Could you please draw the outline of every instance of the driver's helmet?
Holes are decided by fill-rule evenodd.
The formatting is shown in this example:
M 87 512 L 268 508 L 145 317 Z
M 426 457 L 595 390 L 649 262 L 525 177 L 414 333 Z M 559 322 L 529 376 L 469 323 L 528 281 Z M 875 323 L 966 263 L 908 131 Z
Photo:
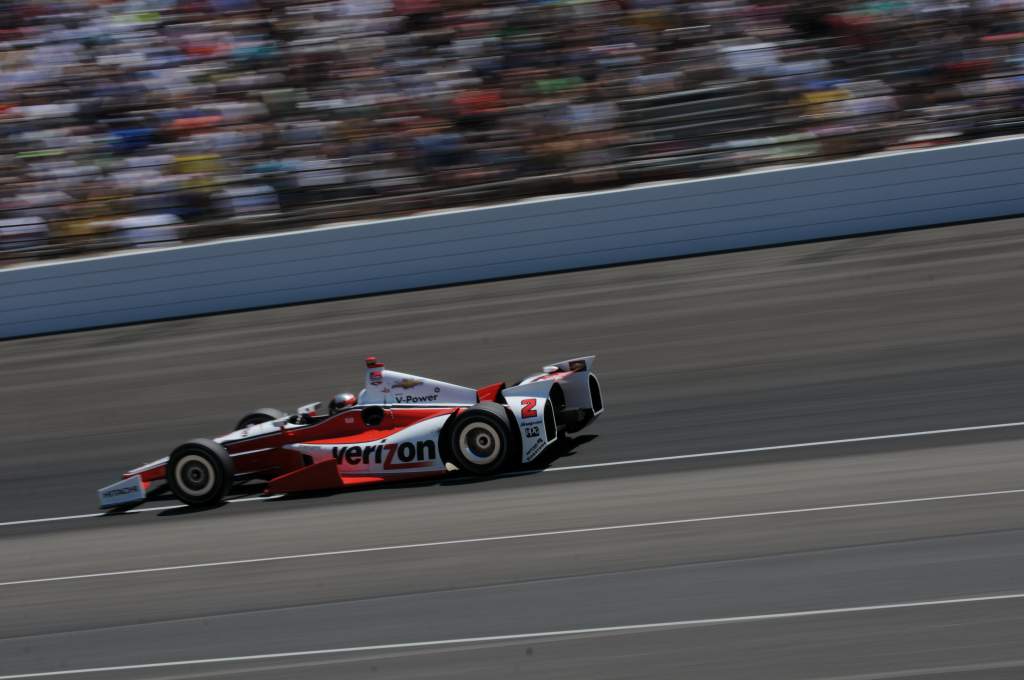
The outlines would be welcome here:
M 329 413 L 332 415 L 344 409 L 355 405 L 357 401 L 356 396 L 350 393 L 339 393 L 332 398 L 329 404 Z

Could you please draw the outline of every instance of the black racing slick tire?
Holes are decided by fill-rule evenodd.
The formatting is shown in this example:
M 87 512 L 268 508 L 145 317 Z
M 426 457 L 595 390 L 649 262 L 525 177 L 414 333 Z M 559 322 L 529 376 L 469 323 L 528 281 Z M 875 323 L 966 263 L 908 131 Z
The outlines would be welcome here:
M 508 413 L 502 405 L 491 402 L 483 402 L 470 408 L 458 416 L 450 430 L 448 450 L 454 464 L 463 471 L 478 476 L 486 476 L 495 474 L 513 463 L 518 448 L 511 429 Z
M 259 424 L 286 417 L 289 415 L 275 408 L 261 408 L 247 414 L 241 418 L 235 426 L 235 430 L 240 430 L 250 426 Z
M 230 491 L 234 478 L 234 467 L 232 459 L 224 447 L 211 440 L 197 439 L 186 443 L 175 449 L 170 456 L 167 466 L 166 483 L 176 498 L 187 505 L 199 507 L 219 504 Z

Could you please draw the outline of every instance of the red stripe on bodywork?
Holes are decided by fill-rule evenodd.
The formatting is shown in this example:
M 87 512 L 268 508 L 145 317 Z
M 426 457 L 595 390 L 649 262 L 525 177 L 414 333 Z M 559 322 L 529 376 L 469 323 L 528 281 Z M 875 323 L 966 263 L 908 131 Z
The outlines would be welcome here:
M 395 409 L 390 411 L 391 427 L 372 429 L 368 429 L 358 433 L 320 439 L 302 439 L 302 443 L 330 445 L 355 444 L 379 440 L 396 434 L 416 423 L 434 417 L 448 414 L 458 410 L 454 408 L 420 409 Z
M 150 483 L 166 478 L 166 465 L 160 465 L 155 467 L 137 474 L 138 474 L 144 483 Z M 122 478 L 126 479 L 136 475 L 129 472 L 122 473 Z
M 563 378 L 574 374 L 573 370 L 572 371 L 556 372 L 539 376 L 530 381 L 532 383 L 548 381 L 557 381 Z
M 445 470 L 434 470 L 427 472 L 400 474 L 390 474 L 386 477 L 365 475 L 343 475 L 341 478 L 345 486 L 378 483 L 391 483 L 444 475 Z
M 315 490 L 334 489 L 339 489 L 343 487 L 343 483 L 339 474 L 336 462 L 331 458 L 309 466 L 301 468 L 271 480 L 263 493 L 267 495 Z
M 501 392 L 506 386 L 504 382 L 500 382 L 482 387 L 477 390 L 477 398 L 479 402 L 491 402 L 496 401 Z

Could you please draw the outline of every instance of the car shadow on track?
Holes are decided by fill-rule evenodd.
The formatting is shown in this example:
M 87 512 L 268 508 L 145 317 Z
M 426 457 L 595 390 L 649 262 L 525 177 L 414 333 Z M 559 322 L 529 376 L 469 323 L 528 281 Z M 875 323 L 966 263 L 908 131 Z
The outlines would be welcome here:
M 169 517 L 194 514 L 216 510 L 229 504 L 226 500 L 217 504 L 206 506 L 177 506 L 165 509 L 157 513 L 157 517 Z M 234 486 L 231 496 L 231 501 L 236 501 L 260 496 L 265 486 L 262 482 L 247 481 Z M 165 498 L 169 500 L 174 500 L 173 496 L 167 491 L 157 496 L 157 498 Z
M 334 496 L 341 494 L 364 493 L 384 489 L 457 486 L 487 483 L 506 478 L 525 476 L 541 473 L 557 461 L 575 455 L 579 446 L 596 439 L 598 435 L 587 434 L 574 437 L 564 437 L 553 444 L 536 460 L 518 469 L 487 477 L 474 476 L 459 472 L 453 472 L 427 479 L 386 482 L 335 489 L 330 489 L 291 493 L 278 497 L 266 498 L 266 503 L 277 503 Z M 216 510 L 239 500 L 259 497 L 265 487 L 263 482 L 249 481 L 235 485 L 229 500 L 215 505 L 198 507 L 182 506 L 170 507 L 155 514 L 159 517 L 171 517 L 196 514 Z M 107 515 L 122 514 L 118 511 Z
M 216 504 L 207 506 L 185 506 L 169 508 L 157 513 L 157 517 L 169 517 L 196 514 L 218 509 L 227 505 L 227 501 Z

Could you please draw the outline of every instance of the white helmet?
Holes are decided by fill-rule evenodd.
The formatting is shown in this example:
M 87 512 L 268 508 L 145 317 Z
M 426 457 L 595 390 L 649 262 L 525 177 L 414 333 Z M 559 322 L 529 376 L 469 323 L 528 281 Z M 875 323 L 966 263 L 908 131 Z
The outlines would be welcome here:
M 332 398 L 329 404 L 329 413 L 332 415 L 342 410 L 355 405 L 357 401 L 356 396 L 350 393 L 339 393 Z

